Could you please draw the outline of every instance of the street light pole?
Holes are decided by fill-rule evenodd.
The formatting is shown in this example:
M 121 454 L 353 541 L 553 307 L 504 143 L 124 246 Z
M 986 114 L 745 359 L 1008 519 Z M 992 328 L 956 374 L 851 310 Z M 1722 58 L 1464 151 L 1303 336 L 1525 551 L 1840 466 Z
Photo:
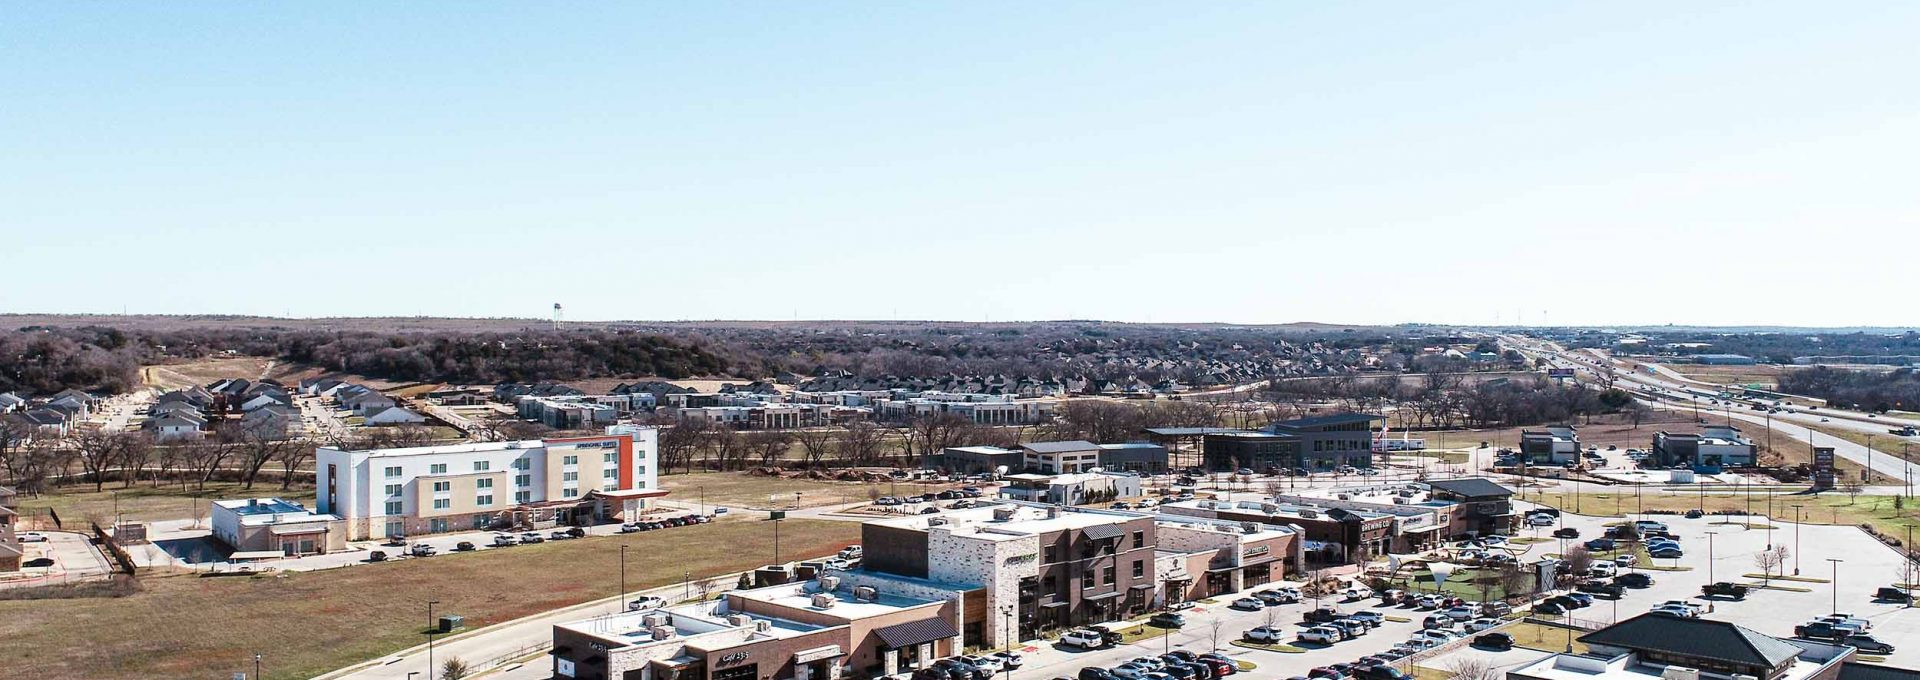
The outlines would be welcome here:
M 619 601 L 617 605 L 620 611 L 625 611 L 627 590 L 626 583 L 626 569 L 628 545 L 622 544 L 620 548 L 619 560 L 620 564 L 620 580 Z
M 258 653 L 253 654 L 254 670 L 254 676 L 255 680 L 260 680 L 261 676 L 261 669 L 262 655 Z
M 1826 558 L 1833 566 L 1832 577 L 1833 581 L 1832 586 L 1832 612 L 1837 614 L 1837 590 L 1838 586 L 1837 579 L 1837 565 L 1845 560 L 1838 558 Z

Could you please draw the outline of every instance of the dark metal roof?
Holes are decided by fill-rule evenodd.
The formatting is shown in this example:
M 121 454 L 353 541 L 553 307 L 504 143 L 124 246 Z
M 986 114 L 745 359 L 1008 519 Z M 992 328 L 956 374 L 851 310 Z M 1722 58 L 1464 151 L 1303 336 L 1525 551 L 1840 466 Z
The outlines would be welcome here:
M 1706 619 L 1672 617 L 1655 614 L 1644 614 L 1577 638 L 1582 642 L 1623 648 L 1639 651 L 1654 651 L 1676 656 L 1771 667 L 1798 656 L 1805 650 L 1790 643 L 1731 623 Z
M 1920 680 L 1920 671 L 1877 664 L 1848 661 L 1842 664 L 1837 680 Z
M 1093 540 L 1103 540 L 1117 538 L 1124 535 L 1125 531 L 1117 525 L 1111 524 L 1098 524 L 1089 526 L 1082 530 L 1083 535 L 1087 538 Z
M 897 649 L 957 636 L 958 632 L 951 623 L 945 619 L 937 617 L 927 618 L 875 629 L 875 633 L 887 647 Z
M 1428 482 L 1429 486 L 1447 492 L 1468 497 L 1509 496 L 1513 494 L 1512 490 L 1499 484 L 1484 478 L 1461 478 L 1459 479 L 1435 480 Z
M 1289 429 L 1301 429 L 1306 428 L 1359 423 L 1368 423 L 1387 420 L 1384 416 L 1372 414 L 1358 413 L 1343 413 L 1274 422 L 1271 426 Z
M 1148 428 L 1143 431 L 1153 435 L 1169 437 L 1198 436 L 1212 434 L 1223 434 L 1251 432 L 1245 429 L 1217 427 L 1165 427 L 1163 428 Z

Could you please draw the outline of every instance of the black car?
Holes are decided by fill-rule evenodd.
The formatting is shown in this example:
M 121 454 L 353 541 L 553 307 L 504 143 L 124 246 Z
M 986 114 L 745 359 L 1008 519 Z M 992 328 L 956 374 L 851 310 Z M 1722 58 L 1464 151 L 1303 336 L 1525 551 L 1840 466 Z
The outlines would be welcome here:
M 1588 541 L 1583 545 L 1590 551 L 1600 552 L 1605 551 L 1610 551 L 1616 549 L 1616 544 L 1613 539 L 1601 538 L 1597 538 Z
M 1535 605 L 1533 609 L 1534 613 L 1548 615 L 1558 615 L 1566 613 L 1569 608 L 1562 604 L 1553 600 L 1548 600 Z
M 1874 594 L 1874 600 L 1897 602 L 1910 602 L 1913 596 L 1906 590 L 1896 587 L 1879 587 Z
M 1412 680 L 1411 675 L 1387 665 L 1372 665 L 1360 668 L 1354 672 L 1353 677 L 1363 680 Z
M 1076 676 L 1077 680 L 1116 680 L 1116 676 L 1102 667 L 1085 667 L 1080 670 Z
M 1153 615 L 1149 620 L 1147 624 L 1163 628 L 1178 629 L 1183 627 L 1185 622 L 1184 616 L 1176 613 L 1168 612 L 1164 612 Z
M 1473 640 L 1472 645 L 1478 647 L 1501 650 L 1511 649 L 1514 645 L 1514 639 L 1507 633 L 1494 632 L 1476 636 Z
M 1570 527 L 1565 527 L 1555 530 L 1552 534 L 1554 538 L 1573 539 L 1577 539 L 1580 535 L 1578 529 Z
M 567 535 L 576 538 L 586 537 L 587 533 L 584 528 L 575 526 L 577 527 L 572 527 L 567 530 Z
M 460 552 L 473 551 L 477 549 L 475 545 L 471 542 L 465 541 L 460 541 L 454 546 L 453 551 Z
M 1643 588 L 1650 587 L 1654 582 L 1653 578 L 1645 573 L 1637 572 L 1632 572 L 1625 574 L 1614 577 L 1613 582 L 1624 587 L 1635 588 Z
M 1593 580 L 1579 583 L 1576 589 L 1581 592 L 1602 595 L 1614 599 L 1618 599 L 1624 596 L 1624 586 L 1617 584 Z
M 1170 658 L 1185 662 L 1195 661 L 1198 657 L 1197 654 L 1188 650 L 1180 649 L 1170 651 L 1162 656 L 1163 660 L 1167 660 L 1169 656 Z
M 374 550 L 369 553 L 368 560 L 370 562 L 380 562 L 385 561 L 389 558 L 385 551 L 378 550 Z

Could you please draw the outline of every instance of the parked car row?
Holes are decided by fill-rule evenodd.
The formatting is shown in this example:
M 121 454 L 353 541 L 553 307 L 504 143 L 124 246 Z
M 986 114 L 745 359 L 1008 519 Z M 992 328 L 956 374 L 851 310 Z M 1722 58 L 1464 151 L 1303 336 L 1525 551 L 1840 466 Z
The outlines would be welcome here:
M 1111 668 L 1095 667 L 1082 667 L 1074 678 L 1057 678 L 1054 680 L 1209 680 L 1239 673 L 1238 662 L 1222 653 L 1196 653 L 1186 650 L 1173 650 L 1163 655 L 1137 657 Z
M 622 524 L 620 528 L 620 533 L 631 533 L 699 524 L 710 523 L 714 520 L 713 516 L 696 514 L 655 520 L 643 520 Z

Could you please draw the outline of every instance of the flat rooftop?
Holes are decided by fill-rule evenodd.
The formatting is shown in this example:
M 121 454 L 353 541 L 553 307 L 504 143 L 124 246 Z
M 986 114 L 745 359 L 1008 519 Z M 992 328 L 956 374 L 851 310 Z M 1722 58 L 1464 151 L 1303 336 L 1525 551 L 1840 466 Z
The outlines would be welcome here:
M 1667 666 L 1641 663 L 1635 654 L 1610 659 L 1599 655 L 1557 654 L 1527 665 L 1510 670 L 1509 673 L 1547 680 L 1661 680 Z M 1829 662 L 1813 661 L 1798 657 L 1777 680 L 1805 680 L 1827 666 Z M 1701 678 L 1724 678 L 1729 677 L 1702 671 Z
M 832 591 L 823 590 L 818 579 L 744 591 L 730 591 L 726 595 L 747 601 L 746 609 L 754 610 L 753 603 L 761 603 L 785 608 L 811 611 L 835 617 L 855 620 L 891 614 L 906 610 L 924 607 L 938 607 L 941 603 L 937 601 L 906 597 L 890 593 L 883 583 L 877 589 L 877 597 L 869 600 L 856 598 L 853 585 L 844 580 Z M 830 608 L 815 608 L 812 597 L 823 592 L 836 598 Z
M 697 644 L 705 638 L 726 637 L 727 642 L 710 646 L 726 646 L 757 640 L 790 637 L 819 630 L 825 627 L 769 616 L 746 614 L 750 621 L 741 626 L 730 620 L 723 600 L 714 600 L 669 608 L 624 612 L 555 624 L 554 627 L 592 636 L 608 642 L 610 647 Z M 648 618 L 657 614 L 666 614 L 666 622 L 663 627 L 672 629 L 673 636 L 656 641 L 647 622 Z M 767 622 L 766 630 L 759 630 L 759 621 Z
M 378 458 L 471 453 L 488 453 L 515 450 L 543 449 L 552 444 L 563 444 L 579 441 L 613 438 L 621 435 L 598 435 L 557 439 L 551 442 L 544 440 L 528 440 L 493 442 L 477 442 L 441 445 L 353 451 L 349 453 Z M 324 449 L 341 450 L 333 447 L 321 447 Z
M 919 515 L 897 518 L 874 520 L 870 524 L 923 531 L 928 531 L 935 526 L 943 526 L 953 529 L 956 534 L 991 540 L 1008 540 L 1051 532 L 1084 528 L 1097 525 L 1116 524 L 1152 515 L 1139 513 L 1071 508 L 1057 508 L 1040 504 L 1001 500 L 963 510 L 953 510 L 931 515 Z M 996 511 L 1012 509 L 1012 517 L 1003 520 L 996 517 Z M 941 521 L 942 525 L 932 525 L 931 521 Z

